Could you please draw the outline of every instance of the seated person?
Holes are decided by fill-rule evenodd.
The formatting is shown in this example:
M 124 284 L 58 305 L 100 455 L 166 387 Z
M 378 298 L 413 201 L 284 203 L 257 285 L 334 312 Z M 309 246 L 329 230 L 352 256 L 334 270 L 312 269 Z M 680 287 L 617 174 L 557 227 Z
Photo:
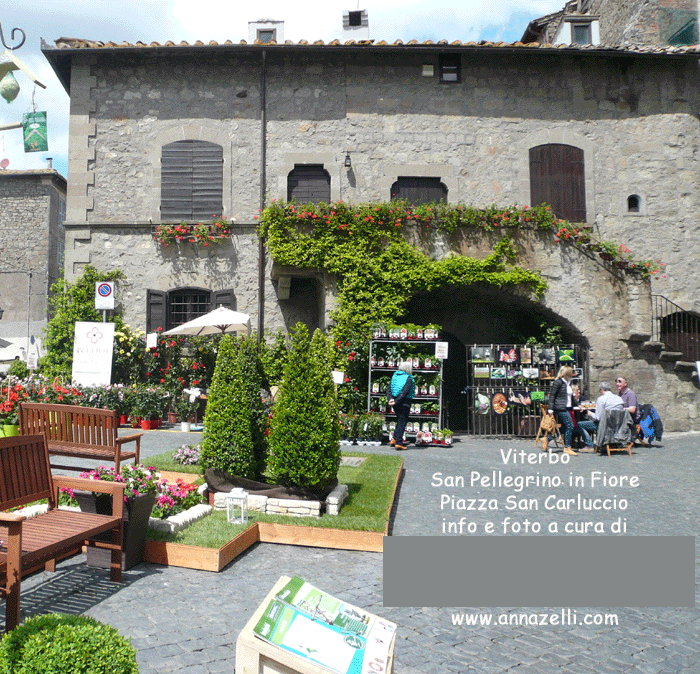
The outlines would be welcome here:
M 581 393 L 580 386 L 577 384 L 571 384 L 574 409 L 580 413 Z M 584 443 L 586 447 L 593 447 L 593 443 L 590 435 L 587 429 L 581 426 L 579 418 L 577 413 L 576 419 L 577 421 L 576 428 L 580 430 Z
M 634 391 L 630 389 L 626 380 L 623 376 L 616 379 L 616 384 L 619 394 L 623 401 L 625 409 L 629 411 L 635 423 L 638 424 L 641 417 L 640 408 L 637 397 Z
M 596 407 L 595 412 L 589 410 L 588 413 L 589 420 L 579 422 L 579 426 L 587 433 L 595 433 L 602 417 L 607 410 L 622 410 L 625 408 L 624 403 L 621 397 L 612 393 L 610 384 L 606 381 L 602 381 L 599 386 L 599 390 L 601 394 L 596 401 Z

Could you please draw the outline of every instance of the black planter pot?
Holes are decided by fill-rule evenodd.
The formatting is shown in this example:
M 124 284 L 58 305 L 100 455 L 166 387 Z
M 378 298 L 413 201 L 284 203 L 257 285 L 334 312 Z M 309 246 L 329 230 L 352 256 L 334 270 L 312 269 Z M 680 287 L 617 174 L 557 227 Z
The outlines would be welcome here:
M 142 561 L 149 518 L 156 499 L 156 494 L 147 494 L 128 499 L 125 503 L 124 512 L 124 534 L 122 564 L 122 569 L 126 571 Z M 75 497 L 82 511 L 100 514 L 112 514 L 112 499 L 109 495 L 75 491 Z M 111 550 L 92 547 L 87 547 L 87 565 L 103 568 L 109 568 L 111 560 Z M 109 538 L 108 532 L 104 537 Z

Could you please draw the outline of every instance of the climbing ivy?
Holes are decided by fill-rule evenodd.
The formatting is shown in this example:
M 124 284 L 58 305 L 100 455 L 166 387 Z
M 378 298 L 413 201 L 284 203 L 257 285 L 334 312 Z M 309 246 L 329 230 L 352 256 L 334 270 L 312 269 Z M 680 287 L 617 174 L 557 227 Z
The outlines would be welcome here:
M 351 205 L 341 202 L 317 205 L 274 202 L 261 213 L 259 232 L 266 240 L 272 258 L 281 265 L 322 268 L 338 277 L 338 308 L 330 314 L 335 324 L 333 331 L 336 339 L 343 342 L 360 340 L 378 320 L 399 320 L 405 313 L 408 301 L 417 293 L 452 286 L 487 284 L 502 287 L 523 286 L 541 297 L 548 287 L 540 274 L 517 266 L 517 251 L 510 237 L 504 236 L 484 260 L 457 255 L 434 261 L 406 240 L 407 227 L 412 226 L 429 233 L 441 232 L 450 235 L 459 228 L 470 227 L 489 232 L 497 227 L 527 227 L 551 230 L 557 221 L 547 206 L 533 208 L 519 207 L 478 209 L 461 205 L 437 204 L 413 207 L 403 201 Z

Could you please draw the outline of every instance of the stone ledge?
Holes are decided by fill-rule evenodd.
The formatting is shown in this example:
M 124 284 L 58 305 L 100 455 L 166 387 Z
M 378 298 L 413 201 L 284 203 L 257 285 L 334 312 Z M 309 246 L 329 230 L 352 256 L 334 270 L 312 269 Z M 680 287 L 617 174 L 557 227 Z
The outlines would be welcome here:
M 169 517 L 165 519 L 149 518 L 148 528 L 169 533 L 173 533 L 184 529 L 200 519 L 209 515 L 213 510 L 211 506 L 204 504 L 200 504 L 190 508 L 183 512 Z
M 681 359 L 685 355 L 681 352 L 664 351 L 660 353 L 659 358 L 660 361 L 669 362 L 675 362 Z
M 694 362 L 684 361 L 677 361 L 674 366 L 674 371 L 696 371 L 696 365 Z
M 647 351 L 654 351 L 661 352 L 665 345 L 661 342 L 655 341 L 647 341 L 642 344 L 641 349 Z
M 651 339 L 651 334 L 647 333 L 630 333 L 627 341 L 638 342 L 646 342 Z
M 320 517 L 323 512 L 330 515 L 338 515 L 346 498 L 349 494 L 349 487 L 345 484 L 338 484 L 327 497 L 325 502 L 308 500 L 274 498 L 261 495 L 248 495 L 247 502 L 248 510 L 269 514 L 278 514 L 296 517 Z M 226 510 L 226 492 L 215 492 L 213 496 L 213 509 L 218 510 Z

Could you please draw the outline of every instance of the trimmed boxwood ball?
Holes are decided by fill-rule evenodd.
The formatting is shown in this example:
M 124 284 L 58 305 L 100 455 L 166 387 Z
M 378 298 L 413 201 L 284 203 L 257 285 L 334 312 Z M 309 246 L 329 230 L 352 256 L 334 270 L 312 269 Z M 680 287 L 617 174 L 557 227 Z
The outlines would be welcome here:
M 256 344 L 250 337 L 234 338 L 230 335 L 225 335 L 220 344 L 206 410 L 204 429 L 201 445 L 200 465 L 249 479 L 257 479 L 264 470 L 267 448 L 264 432 L 266 424 L 265 410 L 261 396 L 261 377 Z
M 0 643 L 0 674 L 139 674 L 135 650 L 127 639 L 123 637 L 112 627 L 87 616 L 59 614 L 48 614 L 27 619 L 13 631 L 6 634 Z
M 340 423 L 337 398 L 331 372 L 331 345 L 327 336 L 317 329 L 310 341 L 307 326 L 299 322 L 292 331 L 292 343 L 273 414 L 270 431 L 270 452 L 268 467 L 278 483 L 292 487 L 297 487 L 322 492 L 336 479 L 340 462 Z

